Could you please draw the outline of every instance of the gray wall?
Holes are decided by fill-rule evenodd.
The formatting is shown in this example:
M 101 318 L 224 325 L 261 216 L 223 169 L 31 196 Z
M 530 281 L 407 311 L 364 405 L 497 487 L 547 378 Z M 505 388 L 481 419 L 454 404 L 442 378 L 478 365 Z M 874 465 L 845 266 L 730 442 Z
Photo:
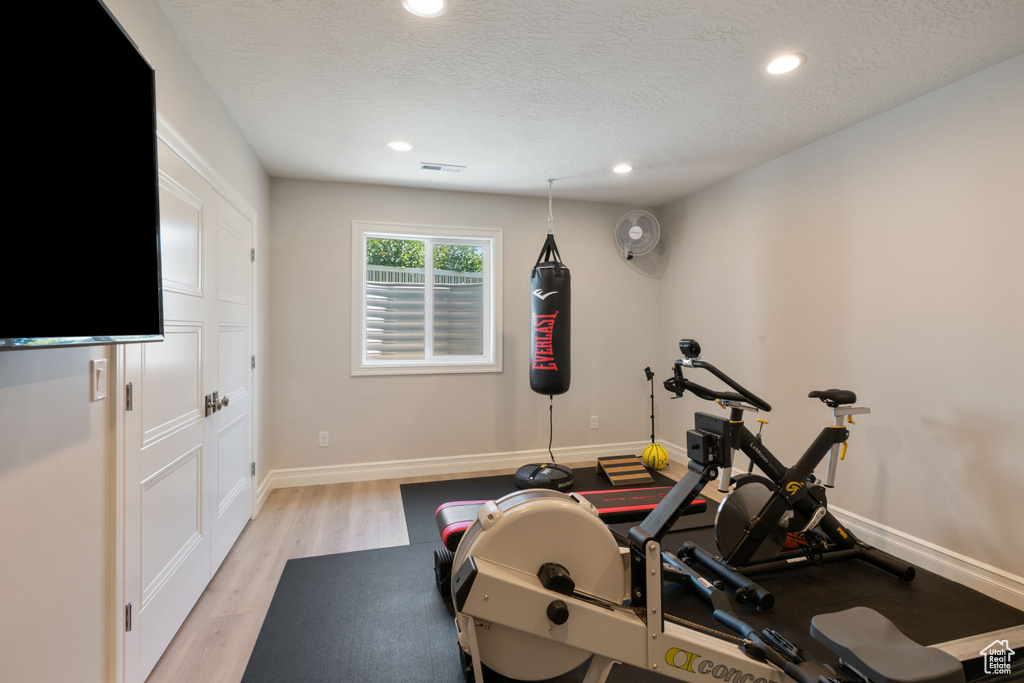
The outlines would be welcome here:
M 805 396 L 810 389 L 851 388 L 873 413 L 858 419 L 831 501 L 851 512 L 1021 577 L 1024 567 L 1021 389 L 1024 385 L 1024 288 L 1020 276 L 1024 237 L 1024 57 L 1017 57 L 663 208 L 662 222 L 673 242 L 670 267 L 662 283 L 664 340 L 693 335 L 703 344 L 704 356 L 773 404 L 765 441 L 785 462 L 793 462 L 829 417 L 826 407 Z M 690 397 L 665 408 L 686 415 L 709 405 Z M 685 444 L 685 421 L 667 431 L 669 440 Z
M 284 469 L 546 449 L 548 444 L 548 398 L 529 390 L 529 275 L 547 235 L 547 198 L 531 198 L 276 179 L 271 183 L 271 343 L 274 349 L 266 420 L 270 434 L 266 449 L 270 469 Z M 504 250 L 503 321 L 504 371 L 498 374 L 350 377 L 351 334 L 351 225 L 353 220 L 502 229 Z M 642 369 L 654 361 L 658 341 L 657 318 L 658 281 L 630 269 L 614 248 L 613 228 L 629 207 L 556 200 L 553 205 L 553 227 L 560 253 L 572 274 L 572 386 L 568 393 L 554 399 L 554 448 L 642 440 L 649 434 L 649 393 Z M 330 447 L 317 448 L 317 432 L 330 431 Z M 590 430 L 590 415 L 599 415 L 599 430 Z

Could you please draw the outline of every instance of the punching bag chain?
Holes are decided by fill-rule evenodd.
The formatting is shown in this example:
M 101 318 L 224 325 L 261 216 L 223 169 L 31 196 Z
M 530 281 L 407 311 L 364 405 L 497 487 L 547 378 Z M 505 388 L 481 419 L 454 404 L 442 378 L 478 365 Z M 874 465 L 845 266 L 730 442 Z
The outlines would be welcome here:
M 553 217 L 552 206 L 552 193 L 553 179 L 548 179 L 549 185 L 549 213 L 547 221 L 548 223 L 548 231 L 550 235 L 552 232 Z

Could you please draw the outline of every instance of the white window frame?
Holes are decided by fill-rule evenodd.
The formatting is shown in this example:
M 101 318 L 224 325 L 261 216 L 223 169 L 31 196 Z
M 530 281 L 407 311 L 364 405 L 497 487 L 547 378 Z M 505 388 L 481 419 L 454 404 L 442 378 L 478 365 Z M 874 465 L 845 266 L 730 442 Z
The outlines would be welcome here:
M 494 228 L 446 227 L 359 221 L 352 221 L 352 270 L 351 375 L 389 375 L 502 372 L 502 230 Z M 484 248 L 484 325 L 483 354 L 479 356 L 430 356 L 432 296 L 432 286 L 425 287 L 426 329 L 427 342 L 424 359 L 398 360 L 368 357 L 366 351 L 366 246 L 368 238 L 432 240 L 443 242 L 472 243 Z M 428 265 L 433 254 L 427 253 Z

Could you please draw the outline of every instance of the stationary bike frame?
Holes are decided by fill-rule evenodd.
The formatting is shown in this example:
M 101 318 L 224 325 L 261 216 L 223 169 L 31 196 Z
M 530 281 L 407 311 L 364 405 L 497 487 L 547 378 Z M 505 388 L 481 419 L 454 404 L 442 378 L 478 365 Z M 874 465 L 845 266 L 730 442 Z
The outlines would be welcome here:
M 681 554 L 688 556 L 732 588 L 740 601 L 751 600 L 764 610 L 770 609 L 775 601 L 772 595 L 745 577 L 800 566 L 812 562 L 818 563 L 860 558 L 893 574 L 903 581 L 911 581 L 916 574 L 913 567 L 886 553 L 863 543 L 828 510 L 823 488 L 813 480 L 814 468 L 830 454 L 825 486 L 833 486 L 837 462 L 850 434 L 843 422 L 854 415 L 867 413 L 870 409 L 843 405 L 841 401 L 856 398 L 829 398 L 851 392 L 812 392 L 811 396 L 821 396 L 832 408 L 834 424 L 823 429 L 795 464 L 788 468 L 744 425 L 743 412 L 771 411 L 771 406 L 710 364 L 698 359 L 700 348 L 693 340 L 681 340 L 680 347 L 686 357 L 675 362 L 673 376 L 664 385 L 679 398 L 686 390 L 703 399 L 715 401 L 730 409 L 729 420 L 704 413 L 695 415 L 695 429 L 687 432 L 687 450 L 690 458 L 699 453 L 699 460 L 719 467 L 721 471 L 719 490 L 726 491 L 730 485 L 734 450 L 740 450 L 766 475 L 770 496 L 758 513 L 752 517 L 741 538 L 731 549 L 721 549 L 724 555 L 716 557 L 692 543 L 684 544 Z M 769 562 L 752 562 L 752 557 L 790 509 L 804 518 L 803 533 L 818 528 L 832 542 L 827 548 L 811 553 L 800 551 L 781 553 Z M 706 369 L 731 387 L 736 392 L 716 391 L 683 378 L 683 367 Z
M 704 444 L 714 440 L 707 435 L 717 436 L 723 447 L 723 482 L 728 481 L 726 471 L 731 469 L 733 451 L 739 449 L 764 473 L 773 485 L 773 493 L 741 540 L 723 559 L 734 566 L 744 566 L 787 510 L 792 509 L 811 521 L 810 528 L 817 526 L 839 547 L 845 549 L 854 548 L 856 541 L 854 535 L 825 508 L 825 502 L 815 495 L 815 488 L 807 484 L 816 467 L 824 457 L 849 438 L 849 431 L 840 424 L 824 428 L 811 444 L 803 455 L 792 467 L 786 468 L 771 452 L 745 425 L 743 419 L 744 406 L 730 405 L 730 419 L 726 420 L 703 413 L 696 414 L 697 429 L 688 433 L 688 444 L 692 441 Z

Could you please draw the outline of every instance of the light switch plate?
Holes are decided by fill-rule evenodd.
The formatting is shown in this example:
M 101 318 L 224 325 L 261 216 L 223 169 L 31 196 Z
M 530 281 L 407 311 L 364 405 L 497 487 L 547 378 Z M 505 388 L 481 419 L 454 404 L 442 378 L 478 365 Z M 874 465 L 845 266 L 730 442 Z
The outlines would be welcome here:
M 91 401 L 104 400 L 107 395 L 107 359 L 95 359 L 90 361 L 90 369 Z

